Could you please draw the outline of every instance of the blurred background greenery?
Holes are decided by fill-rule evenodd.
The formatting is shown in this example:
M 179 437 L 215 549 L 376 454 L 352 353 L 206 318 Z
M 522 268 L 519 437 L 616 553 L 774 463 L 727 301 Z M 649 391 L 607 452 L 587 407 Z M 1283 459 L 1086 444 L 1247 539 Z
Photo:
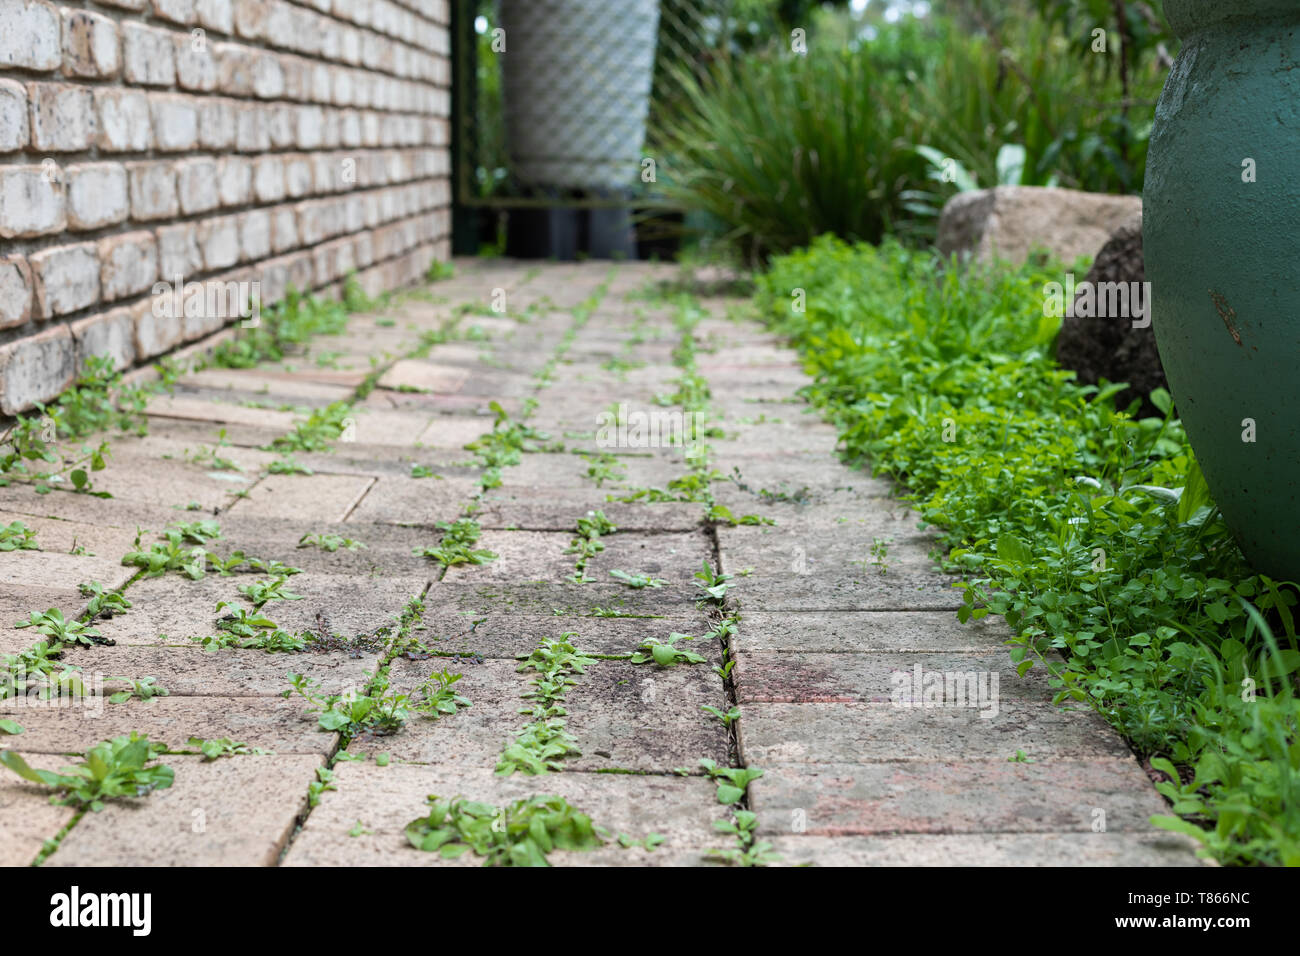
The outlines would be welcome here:
M 647 198 L 685 210 L 687 241 L 732 250 L 751 263 L 805 244 L 822 233 L 875 242 L 890 234 L 910 244 L 932 240 L 942 203 L 958 191 L 1002 184 L 1051 185 L 1102 192 L 1140 193 L 1154 106 L 1177 46 L 1156 0 L 662 0 L 659 51 L 646 152 L 657 160 L 658 179 Z M 495 3 L 476 0 L 478 44 L 473 187 L 483 196 L 508 194 L 498 58 L 490 50 Z M 803 53 L 793 49 L 792 31 L 802 31 Z

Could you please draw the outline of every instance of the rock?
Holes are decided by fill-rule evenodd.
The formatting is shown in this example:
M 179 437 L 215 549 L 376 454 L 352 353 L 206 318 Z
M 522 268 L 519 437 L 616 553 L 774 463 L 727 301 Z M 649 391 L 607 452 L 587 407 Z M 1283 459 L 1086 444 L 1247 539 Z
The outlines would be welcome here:
M 1140 417 L 1162 415 L 1147 397 L 1153 389 L 1168 387 L 1158 353 L 1152 325 L 1148 322 L 1146 328 L 1135 328 L 1131 314 L 1101 317 L 1092 314 L 1099 310 L 1082 307 L 1086 289 L 1081 283 L 1075 302 L 1074 315 L 1063 318 L 1057 346 L 1057 358 L 1061 365 L 1076 372 L 1078 382 L 1095 385 L 1103 378 L 1111 382 L 1127 382 L 1132 387 L 1116 397 L 1117 407 L 1123 408 L 1135 398 L 1143 399 Z M 1142 284 L 1145 280 L 1142 247 L 1142 218 L 1140 212 L 1119 227 L 1100 249 L 1084 281 L 1094 290 L 1102 283 Z M 1144 302 L 1149 311 L 1149 299 L 1144 292 Z
M 1018 264 L 1026 261 L 1034 249 L 1044 249 L 1068 266 L 1081 256 L 1091 256 L 1122 223 L 1141 210 L 1141 197 L 1108 195 L 1048 187 L 1006 186 L 961 193 L 949 200 L 942 211 L 937 238 L 938 250 L 946 257 L 954 253 L 986 262 L 997 257 Z

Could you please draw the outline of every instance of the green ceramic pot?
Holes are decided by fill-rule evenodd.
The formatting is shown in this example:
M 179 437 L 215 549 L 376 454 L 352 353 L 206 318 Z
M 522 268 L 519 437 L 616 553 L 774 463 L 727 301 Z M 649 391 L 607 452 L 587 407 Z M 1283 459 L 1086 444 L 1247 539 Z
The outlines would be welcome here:
M 1149 150 L 1143 205 L 1144 265 L 1153 300 L 1152 319 L 1159 352 L 1176 404 L 1211 491 L 1248 560 L 1262 572 L 1279 579 L 1300 580 L 1300 318 L 1300 3 L 1295 0 L 1164 0 L 1167 20 L 1184 43 L 1159 100 Z

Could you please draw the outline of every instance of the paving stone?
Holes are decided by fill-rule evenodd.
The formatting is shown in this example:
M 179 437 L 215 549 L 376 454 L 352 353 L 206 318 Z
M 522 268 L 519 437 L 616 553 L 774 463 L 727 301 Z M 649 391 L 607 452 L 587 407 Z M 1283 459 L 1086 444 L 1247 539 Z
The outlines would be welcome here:
M 1150 816 L 1169 812 L 1166 802 L 1152 789 L 1136 760 L 1131 757 L 1084 760 L 1057 759 L 1030 764 L 1002 760 L 953 762 L 891 761 L 869 764 L 807 764 L 764 766 L 764 775 L 749 787 L 750 807 L 759 815 L 760 831 L 770 838 L 783 835 L 836 836 L 902 833 L 943 833 L 1092 832 L 1100 826 L 1107 832 L 1151 832 Z
M 237 492 L 252 488 L 256 479 L 256 472 L 219 471 L 179 459 L 140 459 L 137 466 L 129 460 L 120 463 L 111 460 L 108 468 L 92 476 L 95 492 L 107 492 L 117 499 L 155 506 L 167 516 L 167 520 L 184 520 L 184 509 L 210 513 L 227 505 Z
M 702 636 L 711 628 L 707 616 L 697 608 L 681 605 L 676 610 L 664 608 L 671 613 L 639 618 L 556 616 L 552 614 L 515 614 L 492 611 L 483 613 L 446 611 L 440 607 L 430 607 L 424 618 L 426 629 L 417 636 L 436 652 L 512 659 L 527 655 L 545 639 L 558 639 L 569 631 L 578 634 L 570 642 L 585 652 L 606 655 L 630 654 L 648 637 L 660 639 L 673 632 Z M 715 644 L 692 647 L 696 652 L 715 658 L 720 657 L 720 648 Z
M 477 866 L 483 861 L 471 853 L 452 861 L 412 848 L 404 835 L 405 825 L 427 813 L 426 796 L 431 793 L 449 797 L 459 795 L 501 806 L 539 794 L 558 794 L 612 834 L 625 833 L 641 839 L 653 832 L 664 836 L 667 842 L 651 854 L 639 849 L 611 848 L 585 852 L 559 851 L 550 855 L 549 863 L 559 866 L 616 865 L 628 866 L 697 865 L 704 849 L 718 844 L 711 824 L 718 816 L 712 785 L 703 779 L 648 775 L 616 775 L 567 772 L 536 777 L 499 777 L 483 769 L 394 765 L 382 768 L 368 763 L 342 763 L 335 772 L 336 791 L 327 791 L 292 843 L 283 863 L 287 866 Z M 359 821 L 368 832 L 352 838 L 349 833 Z
M 348 384 L 333 384 L 314 381 L 289 373 L 269 373 L 260 369 L 238 369 L 210 368 L 188 373 L 178 380 L 178 388 L 231 393 L 230 399 L 236 401 L 245 396 L 253 397 L 272 406 L 288 403 L 312 406 L 322 406 L 337 401 L 346 401 L 352 396 L 355 386 Z
M 489 581 L 466 574 L 443 580 L 430 589 L 426 604 L 455 613 L 497 611 L 507 613 L 573 615 L 596 613 L 598 609 L 639 615 L 675 613 L 696 605 L 695 595 L 676 588 L 644 589 L 639 590 L 596 582 L 580 583 L 565 581 L 558 583 L 531 581 Z
M 237 649 L 206 651 L 197 646 L 183 647 L 169 645 L 141 646 L 79 648 L 64 655 L 67 661 L 80 667 L 85 673 L 103 675 L 106 693 L 129 688 L 122 682 L 111 680 L 114 676 L 135 679 L 150 675 L 173 696 L 276 697 L 289 688 L 288 672 L 303 673 L 319 681 L 321 693 L 339 693 L 362 686 L 375 665 L 374 655 L 355 657 L 346 652 L 289 654 Z
M 21 867 L 30 865 L 40 852 L 45 840 L 52 838 L 74 817 L 73 808 L 51 805 L 49 788 L 27 782 L 6 770 L 0 777 L 0 867 Z M 20 736 L 4 739 L 32 768 L 56 772 L 68 763 L 64 758 L 45 754 L 23 752 L 18 744 Z
M 184 744 L 192 735 L 209 739 L 226 737 L 284 754 L 326 754 L 332 750 L 337 736 L 320 731 L 299 700 L 253 697 L 175 697 L 113 704 L 100 697 L 71 701 L 64 699 L 61 707 L 38 708 L 16 699 L 0 700 L 0 715 L 17 720 L 24 726 L 23 747 L 28 751 L 40 753 L 81 753 L 98 742 L 135 731 L 175 747 Z
M 75 618 L 85 610 L 87 599 L 75 588 L 52 588 L 48 587 L 7 584 L 0 593 L 0 654 L 12 654 L 25 650 L 43 638 L 28 628 L 19 629 L 13 626 L 16 622 L 28 620 L 31 611 L 44 611 L 54 608 L 60 609 L 66 618 Z
M 403 475 L 379 477 L 369 488 L 354 510 L 348 516 L 348 521 L 369 524 L 420 525 L 431 529 L 441 522 L 452 522 L 461 517 L 465 505 L 479 488 L 478 480 L 454 476 L 444 476 L 441 480 L 436 478 L 411 478 L 409 464 Z M 433 533 L 432 543 L 436 543 L 437 534 Z
M 575 555 L 565 553 L 572 536 L 561 533 L 489 530 L 483 531 L 475 548 L 491 550 L 499 557 L 484 565 L 458 565 L 448 568 L 444 581 L 453 584 L 463 582 L 484 583 L 535 581 L 562 581 L 573 574 Z
M 379 380 L 379 386 L 386 389 L 424 391 L 438 393 L 456 393 L 464 386 L 470 375 L 467 369 L 454 366 L 446 366 L 420 359 L 403 359 L 394 363 Z
M 152 417 L 210 422 L 223 425 L 245 425 L 268 429 L 276 434 L 285 434 L 293 429 L 296 417 L 293 413 L 260 408 L 254 408 L 179 395 L 159 395 L 150 400 L 146 412 Z
M 258 482 L 245 497 L 237 500 L 229 510 L 242 516 L 257 515 L 297 519 L 307 524 L 320 521 L 333 522 L 344 521 L 376 480 L 372 477 L 348 475 L 308 475 L 287 474 L 283 475 L 269 475 Z
M 703 505 L 689 502 L 627 503 L 603 501 L 598 497 L 585 493 L 566 497 L 549 489 L 543 498 L 533 489 L 508 483 L 488 492 L 481 500 L 476 517 L 483 528 L 564 531 L 572 534 L 578 517 L 599 510 L 623 532 L 684 532 L 699 529 L 703 514 Z
M 738 702 L 797 703 L 874 702 L 912 701 L 920 704 L 932 699 L 949 704 L 975 698 L 993 708 L 1000 701 L 1021 700 L 1050 702 L 1055 693 L 1041 668 L 1035 668 L 1020 678 L 1005 649 L 991 649 L 982 654 L 924 653 L 821 653 L 761 651 L 737 653 L 733 677 Z
M 1013 634 L 1002 619 L 990 617 L 962 625 L 952 611 L 856 612 L 829 611 L 817 612 L 767 612 L 746 610 L 732 645 L 739 652 L 782 651 L 818 653 L 871 652 L 875 651 L 968 652 L 1007 651 L 1005 644 Z
M 1128 756 L 1129 749 L 1101 718 L 1090 712 L 1061 710 L 1049 704 L 1002 700 L 994 717 L 990 708 L 962 707 L 897 706 L 891 703 L 752 703 L 745 707 L 739 726 L 741 752 L 747 764 L 762 766 L 777 762 L 836 763 L 869 762 L 894 759 L 938 760 L 1011 758 L 1020 749 L 1032 760 Z
M 694 767 L 702 756 L 725 763 L 729 738 L 720 723 L 700 710 L 701 704 L 720 705 L 724 699 L 720 680 L 704 665 L 663 668 L 637 666 L 621 661 L 601 661 L 588 667 L 566 695 L 567 730 L 576 737 L 583 754 L 564 761 L 573 770 L 622 769 L 668 771 L 678 767 Z M 459 663 L 453 670 L 463 673 L 456 689 L 474 705 L 437 721 L 415 717 L 397 735 L 358 738 L 349 750 L 371 754 L 387 752 L 397 759 L 423 763 L 449 763 L 495 767 L 503 749 L 528 721 L 518 713 L 534 672 L 518 672 L 515 661 L 488 660 L 481 664 Z M 448 665 L 441 659 L 421 661 L 396 661 L 391 672 L 394 690 L 406 692 L 415 688 L 433 672 Z
M 771 841 L 785 866 L 809 865 L 844 867 L 881 866 L 925 866 L 948 867 L 979 866 L 1096 866 L 1119 867 L 1152 866 L 1195 866 L 1198 862 L 1185 837 L 1162 833 L 1135 834 L 1119 833 L 1086 833 L 919 835 L 864 837 L 781 837 Z
M 0 564 L 0 586 L 5 590 L 19 586 L 31 588 L 50 588 L 63 591 L 75 589 L 81 583 L 97 580 L 108 589 L 117 589 L 133 575 L 133 569 L 121 567 L 120 556 L 78 555 L 39 551 L 17 551 L 6 553 Z
M 84 815 L 44 865 L 49 866 L 274 866 L 296 823 L 299 813 L 306 809 L 307 790 L 323 760 L 311 755 L 247 755 L 208 761 L 196 756 L 166 756 L 160 760 L 174 770 L 173 786 L 138 799 L 111 801 L 101 812 Z

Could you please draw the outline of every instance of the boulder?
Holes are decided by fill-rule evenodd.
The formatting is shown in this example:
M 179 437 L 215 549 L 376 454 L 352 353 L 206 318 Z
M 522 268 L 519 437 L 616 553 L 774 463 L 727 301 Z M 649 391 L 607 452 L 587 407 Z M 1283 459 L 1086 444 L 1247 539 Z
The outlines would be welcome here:
M 986 261 L 999 258 L 1018 264 L 1025 262 L 1033 251 L 1043 249 L 1068 266 L 1081 256 L 1092 256 L 1116 228 L 1141 210 L 1140 196 L 1117 196 L 1051 187 L 1005 186 L 961 193 L 949 200 L 942 212 L 938 228 L 937 247 L 946 258 L 956 252 L 960 257 Z
M 1061 365 L 1076 372 L 1078 382 L 1095 385 L 1103 378 L 1111 382 L 1127 382 L 1132 387 L 1116 397 L 1117 407 L 1123 408 L 1135 398 L 1143 399 L 1140 417 L 1162 415 L 1147 397 L 1154 388 L 1168 388 L 1158 352 L 1150 316 L 1149 298 L 1144 292 L 1142 302 L 1147 314 L 1138 321 L 1147 327 L 1134 327 L 1133 308 L 1120 315 L 1100 315 L 1096 303 L 1104 297 L 1095 292 L 1105 284 L 1123 284 L 1134 290 L 1145 281 L 1142 246 L 1142 218 L 1140 212 L 1116 230 L 1100 249 L 1083 283 L 1079 283 L 1072 313 L 1063 319 L 1057 343 L 1057 358 Z M 1095 301 L 1085 304 L 1084 300 L 1090 289 Z

